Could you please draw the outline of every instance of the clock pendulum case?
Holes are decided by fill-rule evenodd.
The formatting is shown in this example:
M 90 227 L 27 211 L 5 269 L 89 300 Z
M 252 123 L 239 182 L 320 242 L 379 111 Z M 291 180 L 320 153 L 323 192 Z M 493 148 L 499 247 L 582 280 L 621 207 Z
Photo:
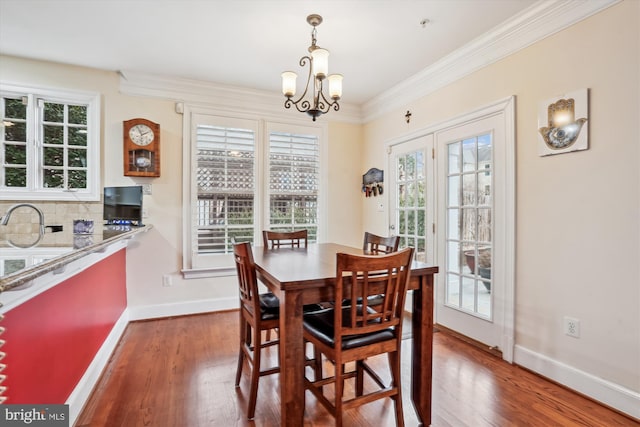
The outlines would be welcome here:
M 123 132 L 124 150 L 123 154 L 124 164 L 124 176 L 160 177 L 160 125 L 149 120 L 141 118 L 136 118 L 129 120 L 123 121 Z

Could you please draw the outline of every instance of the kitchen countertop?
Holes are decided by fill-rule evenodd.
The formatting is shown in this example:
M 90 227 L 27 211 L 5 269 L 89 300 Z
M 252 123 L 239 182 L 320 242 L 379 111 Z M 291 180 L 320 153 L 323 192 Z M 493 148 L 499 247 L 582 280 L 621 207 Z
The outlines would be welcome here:
M 12 290 L 19 290 L 21 286 L 26 285 L 34 279 L 53 271 L 61 269 L 70 263 L 92 253 L 104 251 L 110 245 L 121 240 L 129 239 L 152 228 L 151 224 L 139 227 L 129 226 L 105 226 L 102 234 L 79 234 L 73 235 L 73 240 L 68 241 L 68 245 L 44 246 L 38 245 L 31 248 L 13 248 L 5 242 L 0 242 L 0 250 L 5 254 L 12 252 L 18 258 L 31 258 L 36 260 L 30 265 L 26 265 L 22 268 L 0 277 L 0 293 Z

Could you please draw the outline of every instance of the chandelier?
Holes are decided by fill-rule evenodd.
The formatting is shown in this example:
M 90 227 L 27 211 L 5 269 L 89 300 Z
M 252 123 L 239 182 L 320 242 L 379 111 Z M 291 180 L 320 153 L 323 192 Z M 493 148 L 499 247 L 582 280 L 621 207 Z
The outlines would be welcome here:
M 328 61 L 329 51 L 316 45 L 317 26 L 321 24 L 323 19 L 320 15 L 312 14 L 307 17 L 307 21 L 313 28 L 311 35 L 311 44 L 308 49 L 310 55 L 303 56 L 299 62 L 301 67 L 309 66 L 308 78 L 304 91 L 298 100 L 292 100 L 296 92 L 296 85 L 297 73 L 290 71 L 282 72 L 282 91 L 286 98 L 284 105 L 288 110 L 293 104 L 299 112 L 305 112 L 311 116 L 315 122 L 318 116 L 325 114 L 332 108 L 337 112 L 340 107 L 338 102 L 342 94 L 342 82 L 343 76 L 339 74 L 328 75 Z M 329 81 L 329 100 L 323 91 L 325 78 Z M 310 99 L 306 99 L 307 93 L 311 95 Z

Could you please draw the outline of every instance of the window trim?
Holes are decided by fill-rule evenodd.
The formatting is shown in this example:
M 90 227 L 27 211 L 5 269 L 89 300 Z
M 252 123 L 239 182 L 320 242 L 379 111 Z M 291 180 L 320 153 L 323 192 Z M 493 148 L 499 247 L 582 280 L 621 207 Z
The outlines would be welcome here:
M 87 189 L 38 188 L 37 179 L 38 175 L 42 173 L 42 166 L 39 161 L 40 157 L 36 153 L 35 128 L 37 120 L 33 117 L 27 119 L 27 151 L 31 153 L 30 159 L 27 163 L 27 173 L 32 187 L 23 188 L 1 187 L 0 200 L 61 201 L 99 201 L 101 197 L 100 187 L 101 165 L 101 131 L 100 127 L 101 107 L 101 97 L 100 93 L 63 89 L 59 89 L 31 86 L 16 85 L 0 81 L 0 92 L 2 96 L 9 95 L 28 96 L 34 108 L 37 108 L 37 99 L 42 98 L 46 101 L 59 102 L 69 104 L 87 104 Z

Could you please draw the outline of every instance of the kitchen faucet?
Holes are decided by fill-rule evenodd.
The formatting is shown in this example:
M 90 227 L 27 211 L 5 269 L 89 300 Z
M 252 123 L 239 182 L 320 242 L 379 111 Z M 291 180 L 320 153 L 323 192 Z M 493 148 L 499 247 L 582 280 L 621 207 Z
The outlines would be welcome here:
M 7 225 L 11 215 L 14 210 L 21 207 L 29 207 L 35 210 L 39 217 L 39 222 L 40 234 L 44 234 L 45 230 L 44 221 L 44 214 L 39 208 L 34 205 L 27 203 L 20 203 L 10 207 L 4 217 L 0 221 L 0 225 Z
M 18 208 L 23 207 L 29 207 L 35 210 L 39 217 L 39 233 L 38 238 L 35 243 L 25 246 L 17 244 L 9 240 L 7 241 L 10 245 L 14 247 L 18 247 L 22 248 L 35 246 L 43 237 L 45 233 L 44 216 L 43 212 L 39 208 L 32 204 L 26 203 L 21 203 L 12 206 L 8 209 L 7 213 L 0 219 L 0 225 L 7 225 L 13 211 Z

